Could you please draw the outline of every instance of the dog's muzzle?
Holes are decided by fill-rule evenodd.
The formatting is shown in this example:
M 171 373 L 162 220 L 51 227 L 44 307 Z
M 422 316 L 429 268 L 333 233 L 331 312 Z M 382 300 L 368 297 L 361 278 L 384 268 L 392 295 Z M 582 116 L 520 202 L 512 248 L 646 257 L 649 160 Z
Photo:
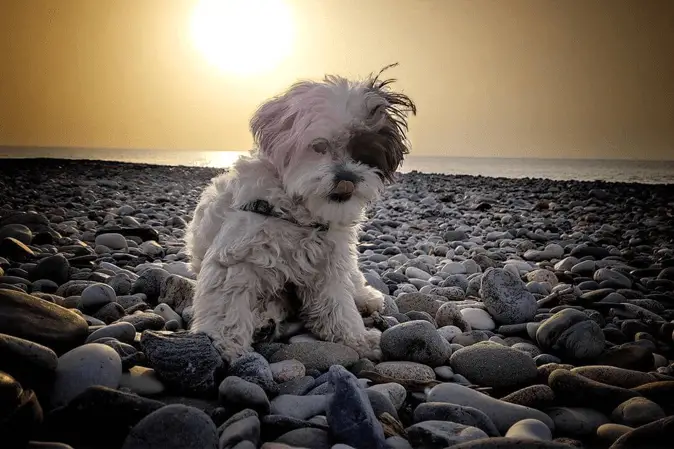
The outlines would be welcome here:
M 349 200 L 353 195 L 356 189 L 356 185 L 360 180 L 359 176 L 347 171 L 339 171 L 335 177 L 335 184 L 329 195 L 330 200 L 338 202 L 343 202 Z

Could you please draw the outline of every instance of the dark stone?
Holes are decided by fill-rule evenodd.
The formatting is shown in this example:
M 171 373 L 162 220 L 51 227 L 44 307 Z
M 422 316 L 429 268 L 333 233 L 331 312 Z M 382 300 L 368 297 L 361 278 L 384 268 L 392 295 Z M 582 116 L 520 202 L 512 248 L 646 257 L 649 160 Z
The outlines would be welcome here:
M 280 436 L 293 430 L 305 428 L 314 428 L 326 431 L 329 431 L 329 427 L 326 425 L 282 415 L 267 415 L 262 417 L 261 422 L 261 429 L 262 439 L 265 441 L 272 441 L 280 437 Z
M 40 279 L 48 279 L 53 281 L 60 285 L 68 281 L 70 269 L 70 265 L 67 259 L 62 254 L 57 254 L 55 255 L 46 257 L 40 260 L 30 274 L 30 280 L 34 281 Z
M 150 367 L 154 368 L 157 375 L 168 387 L 189 394 L 211 394 L 215 392 L 218 384 L 218 379 L 225 368 L 223 360 L 206 334 L 193 334 L 186 332 L 173 333 L 149 331 L 144 331 L 140 340 L 140 346 L 147 358 Z
M 674 381 L 656 381 L 632 388 L 633 391 L 654 402 L 662 407 L 668 415 L 674 414 Z
M 233 376 L 237 376 L 245 380 L 256 384 L 263 388 L 266 393 L 274 395 L 278 394 L 279 388 L 273 378 L 272 372 L 268 362 L 263 356 L 255 352 L 248 352 L 232 362 L 228 371 L 228 375 Z
M 144 241 L 153 240 L 159 242 L 159 233 L 154 229 L 150 227 L 127 227 L 111 226 L 104 228 L 100 229 L 96 232 L 95 236 L 108 233 L 117 233 L 122 235 L 126 237 L 137 237 Z
M 77 396 L 65 406 L 50 411 L 45 418 L 44 427 L 41 431 L 43 439 L 48 439 L 65 442 L 74 446 L 89 445 L 102 449 L 113 448 L 118 449 L 133 426 L 146 416 L 165 405 L 158 401 L 100 386 L 92 386 Z M 105 438 L 100 437 L 105 434 Z
M 0 288 L 0 333 L 2 333 L 21 338 L 43 345 L 53 350 L 59 355 L 64 353 L 77 346 L 83 344 L 88 334 L 88 326 L 86 321 L 77 313 L 55 304 L 27 294 Z
M 283 443 L 292 447 L 311 449 L 330 449 L 332 445 L 328 432 L 324 430 L 316 428 L 301 428 L 289 432 L 276 439 L 276 442 Z
M 414 422 L 417 423 L 425 421 L 448 421 L 469 426 L 477 427 L 482 430 L 488 435 L 492 437 L 497 437 L 501 435 L 491 419 L 482 411 L 472 407 L 440 402 L 427 402 L 419 405 L 414 411 Z
M 152 312 L 142 312 L 138 313 L 135 313 L 131 315 L 125 316 L 119 319 L 120 322 L 126 322 L 130 323 L 135 327 L 137 332 L 142 332 L 148 330 L 158 331 L 164 328 L 165 322 L 164 318 L 161 316 Z
M 42 345 L 20 338 L 0 333 L 0 369 L 18 380 L 23 386 L 31 388 L 39 392 L 45 392 L 52 383 L 58 363 L 58 357 L 52 350 Z
M 610 414 L 619 404 L 631 398 L 640 396 L 635 391 L 614 386 L 595 381 L 570 371 L 561 369 L 551 373 L 547 381 L 554 392 L 558 402 L 566 406 L 586 407 L 590 403 L 594 409 Z
M 215 425 L 208 415 L 196 408 L 179 404 L 172 404 L 155 411 L 148 415 L 132 428 L 121 449 L 218 449 L 218 437 Z
M 639 371 L 649 371 L 653 369 L 654 365 L 653 350 L 636 343 L 631 342 L 616 346 L 606 349 L 597 359 L 595 365 L 606 365 Z
M 354 375 L 341 366 L 336 365 L 331 367 L 329 371 L 330 377 L 329 381 L 333 388 L 334 394 L 328 404 L 326 415 L 332 436 L 336 441 L 356 447 L 365 447 L 375 449 L 386 449 L 386 444 L 383 429 L 376 417 L 367 395 L 359 386 Z
M 43 412 L 35 393 L 31 390 L 24 390 L 21 386 L 12 376 L 0 371 L 0 442 L 4 448 L 23 447 L 43 422 Z
M 643 449 L 670 448 L 674 439 L 674 416 L 670 416 L 639 427 L 625 434 L 616 440 L 610 447 L 610 449 Z
M 23 243 L 16 239 L 11 237 L 6 237 L 0 241 L 0 256 L 16 262 L 23 262 L 26 260 L 35 256 L 32 250 Z
M 98 319 L 106 323 L 106 324 L 110 324 L 120 319 L 125 316 L 125 311 L 123 307 L 119 304 L 115 302 L 112 302 L 104 305 L 96 311 L 93 315 L 93 317 Z

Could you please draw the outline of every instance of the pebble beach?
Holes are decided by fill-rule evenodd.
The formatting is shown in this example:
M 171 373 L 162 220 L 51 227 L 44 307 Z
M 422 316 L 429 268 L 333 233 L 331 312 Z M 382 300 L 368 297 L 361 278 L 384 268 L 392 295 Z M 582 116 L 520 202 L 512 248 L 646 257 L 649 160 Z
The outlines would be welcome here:
M 674 448 L 674 185 L 494 178 L 405 172 L 368 211 L 359 236 L 359 264 L 369 283 L 387 296 L 383 313 L 363 318 L 366 326 L 381 329 L 382 360 L 360 359 L 354 350 L 336 343 L 318 341 L 298 323 L 288 326 L 279 342 L 255 344 L 254 351 L 227 365 L 205 335 L 189 333 L 195 277 L 189 266 L 182 236 L 202 190 L 221 169 L 53 159 L 1 159 L 0 164 L 0 448 L 87 449 L 446 449 L 641 449 Z

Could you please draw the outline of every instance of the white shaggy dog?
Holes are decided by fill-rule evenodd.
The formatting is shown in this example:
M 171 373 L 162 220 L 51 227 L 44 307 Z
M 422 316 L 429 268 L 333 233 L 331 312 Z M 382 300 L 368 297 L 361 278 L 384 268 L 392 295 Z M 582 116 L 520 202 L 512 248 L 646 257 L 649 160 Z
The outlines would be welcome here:
M 357 232 L 367 204 L 376 199 L 387 181 L 391 180 L 407 151 L 407 113 L 416 114 L 416 107 L 407 95 L 391 91 L 389 85 L 395 80 L 380 80 L 380 73 L 364 80 L 352 81 L 336 76 L 326 76 L 322 82 L 302 81 L 262 105 L 250 121 L 257 149 L 250 156 L 240 158 L 229 172 L 216 177 L 202 195 L 186 234 L 192 268 L 198 277 L 193 304 L 194 315 L 190 331 L 208 334 L 224 358 L 230 361 L 247 352 L 262 331 L 278 336 L 280 325 L 296 312 L 312 333 L 323 340 L 340 342 L 355 349 L 361 355 L 378 356 L 380 331 L 366 329 L 360 314 L 381 311 L 384 295 L 367 284 L 357 265 Z

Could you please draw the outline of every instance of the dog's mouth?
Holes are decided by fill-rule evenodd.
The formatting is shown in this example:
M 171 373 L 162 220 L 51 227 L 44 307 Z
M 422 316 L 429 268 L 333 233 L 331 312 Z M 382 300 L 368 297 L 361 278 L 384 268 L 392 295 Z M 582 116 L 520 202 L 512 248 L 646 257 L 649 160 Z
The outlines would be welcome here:
M 345 202 L 352 198 L 355 191 L 355 184 L 351 181 L 346 180 L 342 180 L 337 183 L 328 196 L 329 200 L 335 202 Z

